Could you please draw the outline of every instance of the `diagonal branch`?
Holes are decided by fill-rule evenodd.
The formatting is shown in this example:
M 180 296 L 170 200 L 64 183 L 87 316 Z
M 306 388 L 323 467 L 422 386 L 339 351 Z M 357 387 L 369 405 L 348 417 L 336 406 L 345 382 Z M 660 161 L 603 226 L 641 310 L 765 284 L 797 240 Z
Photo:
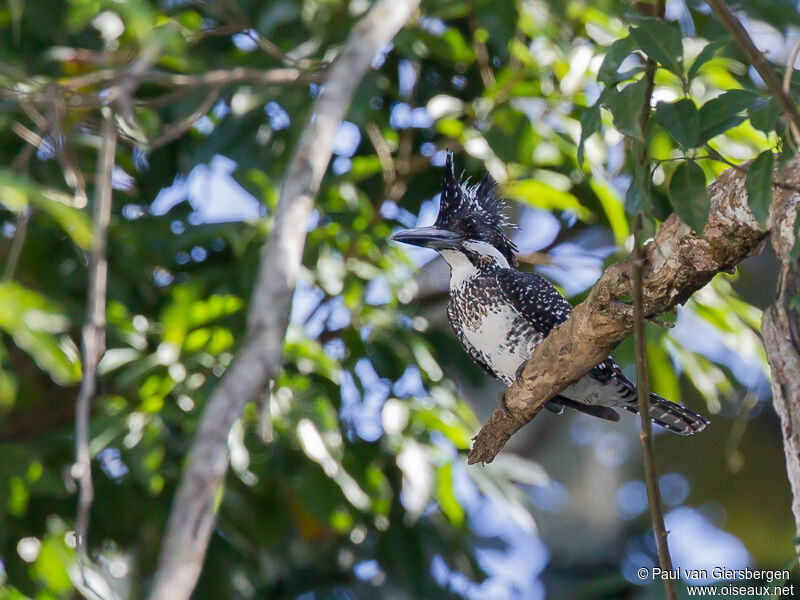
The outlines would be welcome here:
M 191 128 L 195 123 L 209 112 L 219 97 L 222 90 L 217 86 L 212 89 L 201 103 L 193 112 L 174 123 L 165 127 L 163 132 L 156 138 L 148 142 L 148 151 L 151 152 L 179 138 Z
M 283 344 L 290 306 L 305 239 L 307 217 L 331 156 L 334 138 L 359 83 L 369 68 L 374 56 L 387 45 L 418 7 L 419 0 L 379 0 L 357 24 L 329 70 L 322 92 L 317 100 L 285 173 L 270 235 L 262 252 L 257 281 L 254 288 L 248 320 L 250 336 L 212 395 L 198 427 L 173 504 L 162 546 L 150 600 L 187 600 L 196 584 L 214 525 L 216 498 L 228 466 L 227 441 L 229 430 L 239 417 L 246 403 L 258 393 L 264 393 L 266 382 L 276 377 L 281 365 Z
M 735 39 L 737 43 L 764 82 L 769 91 L 781 105 L 786 115 L 795 128 L 800 128 L 800 111 L 789 94 L 784 92 L 781 82 L 766 57 L 755 45 L 752 39 L 742 24 L 733 14 L 723 0 L 706 0 L 708 4 L 722 24 Z
M 533 418 L 550 398 L 581 377 L 602 360 L 632 331 L 633 319 L 631 305 L 618 301 L 630 292 L 631 257 L 608 268 L 584 302 L 575 307 L 569 319 L 555 330 L 536 348 L 521 377 L 506 393 L 505 400 L 513 419 L 497 409 L 477 435 L 468 459 L 469 463 L 491 462 L 514 433 Z M 766 234 L 748 210 L 744 174 L 730 168 L 709 187 L 711 210 L 708 223 L 702 236 L 697 235 L 674 214 L 663 223 L 654 240 L 645 246 L 644 283 L 643 296 L 645 313 L 648 317 L 662 313 L 685 301 L 719 272 L 730 271 L 743 259 L 758 251 Z M 793 184 L 800 182 L 800 157 L 787 162 L 784 173 L 787 181 Z

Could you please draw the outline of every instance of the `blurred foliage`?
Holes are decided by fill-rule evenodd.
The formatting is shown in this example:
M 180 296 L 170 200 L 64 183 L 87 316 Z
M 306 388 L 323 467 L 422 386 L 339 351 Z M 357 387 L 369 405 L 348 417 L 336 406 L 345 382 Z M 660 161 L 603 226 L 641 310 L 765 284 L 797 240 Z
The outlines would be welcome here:
M 516 216 L 554 219 L 559 233 L 530 250 L 549 252 L 554 264 L 540 268 L 580 299 L 591 281 L 576 288 L 572 275 L 589 262 L 590 279 L 625 253 L 630 213 L 644 207 L 652 225 L 674 212 L 697 230 L 709 215 L 705 185 L 732 163 L 757 157 L 746 179 L 754 214 L 763 220 L 772 163 L 788 154 L 777 104 L 754 82 L 738 50 L 701 3 L 676 3 L 666 22 L 642 17 L 617 1 L 430 1 L 375 62 L 356 95 L 316 202 L 285 347 L 284 370 L 264 398 L 266 422 L 252 404 L 229 436 L 231 470 L 220 498 L 218 524 L 194 598 L 475 597 L 500 589 L 498 597 L 533 597 L 537 570 L 521 588 L 485 557 L 509 541 L 486 533 L 485 505 L 532 536 L 537 490 L 552 484 L 541 465 L 508 453 L 486 468 L 465 469 L 463 453 L 479 423 L 463 391 L 485 382 L 442 323 L 442 288 L 427 289 L 413 277 L 419 263 L 385 240 L 396 227 L 412 225 L 437 194 L 444 147 L 457 151 L 459 164 L 474 177 L 486 170 L 501 183 Z M 83 586 L 74 559 L 73 411 L 80 373 L 78 345 L 86 306 L 86 270 L 100 106 L 116 79 L 138 56 L 152 60 L 151 73 L 196 75 L 231 68 L 325 70 L 368 0 L 255 0 L 12 1 L 0 7 L 0 158 L 0 251 L 4 271 L 0 297 L 0 598 L 68 598 Z M 143 77 L 128 115 L 119 106 L 114 206 L 109 243 L 108 338 L 90 427 L 96 496 L 90 530 L 93 584 L 111 586 L 107 597 L 141 598 L 148 588 L 181 463 L 209 394 L 242 343 L 251 286 L 283 170 L 320 85 L 173 85 L 162 77 Z M 665 440 L 662 448 L 695 485 L 691 502 L 722 504 L 757 565 L 778 568 L 791 553 L 791 525 L 775 420 L 766 413 L 749 429 L 746 420 L 765 408 L 767 366 L 759 338 L 760 312 L 749 293 L 770 284 L 769 268 L 744 269 L 741 275 L 719 277 L 681 309 L 676 330 L 648 326 L 653 389 L 672 399 L 704 400 L 716 423 L 700 438 L 707 465 L 686 440 Z M 553 551 L 553 567 L 568 571 L 569 593 L 590 597 L 638 589 L 620 575 L 624 552 L 602 549 L 589 564 L 571 565 Z M 743 14 L 781 30 L 798 20 L 794 6 L 741 2 Z M 640 129 L 645 56 L 658 62 L 653 114 L 646 131 Z M 213 93 L 213 107 L 173 142 L 148 151 L 148 143 L 198 109 Z M 642 167 L 629 157 L 634 146 L 646 144 L 652 161 Z M 553 476 L 564 479 L 577 462 L 568 450 Z M 774 511 L 743 494 L 754 480 Z M 481 388 L 479 412 L 492 406 L 491 392 Z M 648 529 L 645 517 L 628 524 L 637 536 Z M 589 529 L 572 541 L 576 550 L 593 539 Z M 621 364 L 632 362 L 627 341 L 618 351 Z M 566 415 L 546 424 L 566 431 Z M 524 230 L 516 238 L 521 246 L 537 232 Z M 746 455 L 755 447 L 769 468 Z

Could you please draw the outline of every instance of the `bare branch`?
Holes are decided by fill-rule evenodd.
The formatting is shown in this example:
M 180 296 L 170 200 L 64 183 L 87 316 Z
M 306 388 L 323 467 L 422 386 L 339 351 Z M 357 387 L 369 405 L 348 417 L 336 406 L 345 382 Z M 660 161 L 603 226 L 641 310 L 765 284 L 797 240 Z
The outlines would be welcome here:
M 393 158 L 388 144 L 378 126 L 373 122 L 369 122 L 366 127 L 366 133 L 375 150 L 381 166 L 384 183 L 387 189 L 391 187 L 396 179 L 396 172 Z
M 174 92 L 204 87 L 220 87 L 237 84 L 249 84 L 261 86 L 278 86 L 322 81 L 325 74 L 321 72 L 309 72 L 294 68 L 268 69 L 264 70 L 240 67 L 235 68 L 214 70 L 199 74 L 180 74 L 155 71 L 148 71 L 135 74 L 112 69 L 105 69 L 59 81 L 58 85 L 51 83 L 44 84 L 44 90 L 41 83 L 32 91 L 21 91 L 10 88 L 0 88 L 0 96 L 20 103 L 24 102 L 45 106 L 52 102 L 53 91 L 60 91 L 71 108 L 95 108 L 107 105 L 110 100 L 120 101 L 132 96 L 132 90 L 142 84 L 147 83 L 168 87 Z M 102 84 L 105 88 L 111 85 L 114 93 L 81 91 Z M 160 104 L 164 102 L 163 96 L 152 100 L 137 100 L 137 102 Z M 118 86 L 121 84 L 134 84 L 130 93 L 118 93 L 126 91 Z
M 111 208 L 112 190 L 111 178 L 116 148 L 116 128 L 113 116 L 110 111 L 104 115 L 102 129 L 102 142 L 98 157 L 95 185 L 95 199 L 92 218 L 93 232 L 89 258 L 89 282 L 87 304 L 87 316 L 82 333 L 82 381 L 76 405 L 75 428 L 76 462 L 73 467 L 73 475 L 79 483 L 79 497 L 75 531 L 76 551 L 84 586 L 91 589 L 85 573 L 86 566 L 89 562 L 87 540 L 90 512 L 94 494 L 91 471 L 91 459 L 89 445 L 89 428 L 91 405 L 96 389 L 97 366 L 105 348 L 105 326 L 107 275 L 107 265 L 106 250 Z
M 417 8 L 419 0 L 379 0 L 354 28 L 342 50 L 330 68 L 322 92 L 317 100 L 285 173 L 270 235 L 262 253 L 258 277 L 253 293 L 248 326 L 250 337 L 215 390 L 201 419 L 171 511 L 150 598 L 154 600 L 187 600 L 198 579 L 215 519 L 215 500 L 228 466 L 227 442 L 228 432 L 247 402 L 259 393 L 264 393 L 265 383 L 277 375 L 281 364 L 283 343 L 292 295 L 305 239 L 307 216 L 331 156 L 335 133 L 344 117 L 357 87 L 374 57 L 394 36 Z
M 190 114 L 186 116 L 176 123 L 167 126 L 162 134 L 148 143 L 148 151 L 152 152 L 156 149 L 177 139 L 192 127 L 197 120 L 207 114 L 219 97 L 221 92 L 221 87 L 214 87 L 208 94 L 201 104 Z
M 791 97 L 791 79 L 794 71 L 794 67 L 797 57 L 800 52 L 800 38 L 795 44 L 787 60 L 782 84 L 784 96 Z M 789 123 L 791 131 L 794 137 L 795 152 L 800 146 L 800 129 L 794 121 L 790 121 Z
M 469 25 L 472 35 L 476 56 L 476 60 L 479 67 L 479 72 L 483 86 L 487 88 L 494 87 L 496 80 L 491 65 L 490 59 L 487 47 L 484 41 L 478 37 L 477 33 L 478 29 L 478 23 L 476 18 L 472 16 L 469 21 Z
M 18 215 L 15 226 L 15 232 L 3 272 L 1 280 L 3 282 L 11 280 L 14 276 L 24 245 L 27 235 L 27 231 L 31 213 L 30 207 L 27 207 Z
M 191 87 L 216 86 L 243 83 L 266 86 L 275 85 L 282 85 L 299 82 L 301 83 L 321 80 L 321 73 L 310 73 L 294 68 L 281 68 L 264 70 L 242 67 L 235 68 L 211 70 L 200 74 L 184 74 L 155 71 L 149 71 L 142 73 L 139 77 L 140 83 L 149 83 L 172 87 Z M 121 75 L 118 70 L 106 69 L 71 78 L 60 83 L 60 87 L 70 90 L 75 90 L 118 79 Z
M 756 47 L 748 33 L 737 18 L 731 12 L 723 0 L 707 0 L 707 3 L 723 25 L 733 37 L 752 65 L 759 74 L 771 94 L 781 104 L 786 115 L 796 128 L 800 128 L 800 112 L 791 97 L 784 92 L 780 81 L 774 70 L 761 51 Z
M 521 377 L 506 393 L 506 405 L 514 419 L 497 410 L 477 435 L 468 462 L 490 462 L 501 450 L 512 434 L 532 419 L 549 399 L 582 376 L 607 357 L 614 347 L 632 332 L 633 318 L 631 306 L 617 300 L 630 292 L 630 258 L 609 267 L 584 301 L 574 309 L 569 319 L 555 330 L 536 348 Z M 696 234 L 674 214 L 664 222 L 653 241 L 645 246 L 644 283 L 643 293 L 645 316 L 660 314 L 687 300 L 693 292 L 704 286 L 716 273 L 732 269 L 743 259 L 757 251 L 766 235 L 748 209 L 743 174 L 731 169 L 722 174 L 709 188 L 711 210 L 708 223 L 701 237 Z M 800 179 L 800 157 L 787 163 L 786 178 L 791 184 Z
M 11 130 L 27 142 L 20 151 L 10 165 L 10 171 L 17 173 L 27 173 L 34 150 L 44 141 L 42 137 L 49 127 L 49 123 L 46 119 L 40 120 L 41 115 L 33 108 L 33 113 L 25 112 L 33 115 L 38 126 L 38 132 L 33 132 L 19 122 L 13 122 Z M 24 245 L 33 208 L 29 206 L 18 215 L 13 240 L 0 281 L 9 281 L 14 277 Z M 24 108 L 30 108 L 23 103 Z
M 228 69 L 213 70 L 200 74 L 193 75 L 152 72 L 144 74 L 142 80 L 146 82 L 178 87 L 221 86 L 240 83 L 248 83 L 261 86 L 284 85 L 294 83 L 307 83 L 321 80 L 322 76 L 320 73 L 310 73 L 294 68 L 287 68 L 263 70 L 239 67 Z

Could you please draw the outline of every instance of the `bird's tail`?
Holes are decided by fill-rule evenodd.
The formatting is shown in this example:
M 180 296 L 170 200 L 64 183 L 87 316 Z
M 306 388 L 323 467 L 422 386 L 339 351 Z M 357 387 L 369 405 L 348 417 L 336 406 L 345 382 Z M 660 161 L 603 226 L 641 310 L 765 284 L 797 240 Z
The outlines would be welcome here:
M 690 410 L 684 406 L 666 399 L 654 393 L 650 393 L 650 420 L 671 432 L 686 436 L 702 431 L 710 421 L 705 417 Z M 626 407 L 633 412 L 638 413 L 638 408 L 634 403 Z

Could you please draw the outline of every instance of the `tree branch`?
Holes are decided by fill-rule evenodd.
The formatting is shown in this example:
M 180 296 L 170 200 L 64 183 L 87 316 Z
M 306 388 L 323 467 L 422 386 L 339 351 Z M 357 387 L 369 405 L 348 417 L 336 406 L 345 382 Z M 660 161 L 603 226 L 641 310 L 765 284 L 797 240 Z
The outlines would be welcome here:
M 583 303 L 575 307 L 569 319 L 555 330 L 537 346 L 520 379 L 506 392 L 505 401 L 513 419 L 498 409 L 477 435 L 468 459 L 469 463 L 491 462 L 512 435 L 535 416 L 549 399 L 582 376 L 608 356 L 615 346 L 632 332 L 633 318 L 631 306 L 617 300 L 630 292 L 630 257 L 608 268 Z M 722 174 L 709 188 L 710 206 L 709 221 L 701 237 L 696 234 L 674 214 L 664 222 L 653 241 L 645 246 L 644 283 L 643 296 L 646 317 L 662 313 L 685 301 L 719 272 L 731 270 L 742 260 L 758 250 L 766 234 L 748 210 L 743 174 L 731 169 Z M 787 162 L 786 178 L 793 182 L 800 180 L 800 157 Z
M 325 73 L 309 72 L 294 68 L 259 69 L 236 67 L 228 69 L 218 69 L 199 74 L 182 74 L 157 71 L 145 71 L 134 75 L 114 69 L 103 69 L 61 81 L 57 84 L 48 83 L 43 91 L 40 86 L 32 92 L 22 92 L 9 88 L 0 88 L 0 97 L 6 97 L 20 103 L 24 102 L 47 106 L 52 100 L 54 89 L 66 93 L 67 105 L 71 108 L 88 108 L 105 106 L 108 102 L 108 96 L 102 93 L 82 92 L 80 90 L 109 82 L 128 82 L 133 85 L 133 89 L 142 84 L 148 83 L 171 88 L 174 92 L 205 87 L 221 87 L 237 84 L 249 84 L 263 86 L 277 86 L 321 81 Z M 157 104 L 162 103 L 163 97 L 153 100 Z M 137 98 L 137 102 L 148 102 Z
M 171 73 L 159 71 L 146 71 L 139 76 L 139 83 L 149 83 L 172 87 L 189 87 L 216 86 L 240 83 L 248 83 L 265 86 L 274 85 L 282 85 L 299 82 L 319 81 L 323 75 L 319 73 L 309 73 L 296 68 L 257 69 L 242 67 L 212 70 L 199 74 L 189 74 Z M 113 69 L 105 69 L 71 78 L 61 83 L 60 87 L 70 90 L 77 90 L 119 78 L 120 71 Z
M 89 279 L 86 322 L 82 332 L 82 378 L 76 406 L 75 425 L 75 440 L 76 462 L 73 467 L 73 475 L 79 483 L 79 496 L 75 530 L 76 552 L 84 586 L 91 589 L 84 572 L 89 561 L 87 539 L 91 506 L 93 501 L 93 489 L 89 443 L 89 427 L 91 406 L 96 390 L 97 365 L 105 349 L 105 326 L 107 275 L 107 265 L 106 248 L 111 209 L 112 191 L 111 177 L 116 149 L 116 127 L 113 114 L 109 111 L 103 118 L 101 147 L 98 156 L 92 224 L 92 239 L 89 258 Z
M 220 87 L 214 87 L 198 107 L 194 111 L 177 122 L 165 127 L 163 132 L 156 138 L 148 142 L 148 151 L 152 152 L 160 147 L 177 139 L 185 133 L 202 117 L 206 115 L 218 99 L 221 91 Z
M 774 70 L 761 51 L 757 49 L 750 36 L 741 23 L 731 12 L 723 0 L 707 0 L 707 3 L 723 25 L 735 39 L 737 43 L 764 82 L 769 91 L 783 107 L 785 113 L 796 128 L 800 128 L 800 112 L 791 97 L 784 92 L 780 81 Z
M 254 288 L 248 322 L 250 337 L 213 393 L 199 424 L 170 514 L 155 576 L 150 600 L 187 600 L 196 584 L 215 520 L 215 500 L 228 466 L 227 440 L 230 428 L 239 417 L 245 404 L 258 393 L 263 393 L 266 382 L 278 374 L 281 364 L 283 343 L 292 295 L 304 245 L 307 216 L 331 156 L 334 136 L 345 115 L 357 87 L 374 57 L 394 36 L 417 8 L 419 0 L 379 0 L 354 28 L 341 52 L 330 68 L 322 92 L 317 100 L 285 173 L 270 235 L 262 252 L 257 281 Z

